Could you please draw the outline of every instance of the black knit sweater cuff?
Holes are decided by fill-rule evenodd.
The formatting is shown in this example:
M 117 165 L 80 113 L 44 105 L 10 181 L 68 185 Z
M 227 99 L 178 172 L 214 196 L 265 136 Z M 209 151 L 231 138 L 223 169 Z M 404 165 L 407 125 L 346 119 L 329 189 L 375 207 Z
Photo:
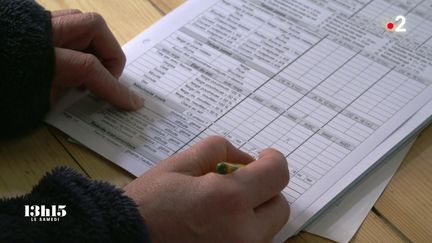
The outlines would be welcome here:
M 49 97 L 54 70 L 55 56 L 52 38 L 51 21 L 51 15 L 33 0 L 0 0 L 0 118 L 0 138 L 15 136 L 23 134 L 40 124 L 43 118 L 49 109 Z
M 123 195 L 121 190 L 107 183 L 92 181 L 68 168 L 60 167 L 47 174 L 33 190 L 30 194 L 21 197 L 5 200 L 0 200 L 0 236 L 0 243 L 3 239 L 8 242 L 126 242 L 150 242 L 144 222 L 134 202 L 129 198 Z M 51 209 L 53 205 L 65 205 L 64 210 L 66 214 L 62 217 L 54 217 L 54 222 L 45 222 L 46 218 L 42 219 L 37 217 L 33 220 L 29 217 L 25 217 L 25 205 L 44 205 Z M 62 211 L 57 208 L 58 212 Z

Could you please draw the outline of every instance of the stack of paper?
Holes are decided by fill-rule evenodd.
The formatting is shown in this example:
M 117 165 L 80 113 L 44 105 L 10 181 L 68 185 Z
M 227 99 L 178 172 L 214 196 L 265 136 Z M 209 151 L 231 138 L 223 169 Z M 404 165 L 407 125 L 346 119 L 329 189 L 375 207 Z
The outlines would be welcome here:
M 273 147 L 281 151 L 289 161 L 291 180 L 284 192 L 292 207 L 291 219 L 275 239 L 281 241 L 301 230 L 326 207 L 376 166 L 426 121 L 430 113 L 416 124 L 408 127 L 406 133 L 396 136 L 404 124 L 432 99 L 432 66 L 429 61 L 432 55 L 432 41 L 431 6 L 424 2 L 416 4 L 399 1 L 372 0 L 366 2 L 355 0 L 340 1 L 220 0 L 199 1 L 191 0 L 165 17 L 155 25 L 132 40 L 124 48 L 128 61 L 122 80 L 138 93 L 146 98 L 146 107 L 132 113 L 117 110 L 90 94 L 69 93 L 47 120 L 82 143 L 136 175 L 140 174 L 162 159 L 187 148 L 200 139 L 213 134 L 223 135 L 238 147 L 254 155 L 263 148 Z M 405 33 L 387 31 L 384 24 L 400 14 L 406 16 Z

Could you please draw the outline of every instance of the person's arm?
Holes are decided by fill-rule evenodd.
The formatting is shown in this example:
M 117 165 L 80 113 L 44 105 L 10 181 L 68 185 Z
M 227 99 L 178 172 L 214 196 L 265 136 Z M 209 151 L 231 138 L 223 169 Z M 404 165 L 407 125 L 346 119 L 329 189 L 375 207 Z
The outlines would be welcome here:
M 272 149 L 263 150 L 256 161 L 247 154 L 237 149 L 224 138 L 212 136 L 202 140 L 190 148 L 163 161 L 133 181 L 121 191 L 106 183 L 91 181 L 69 169 L 63 168 L 57 169 L 43 178 L 31 193 L 21 197 L 0 200 L 0 242 L 62 242 L 70 240 L 74 242 L 242 242 L 254 243 L 271 241 L 274 236 L 286 223 L 290 213 L 289 204 L 280 192 L 287 185 L 289 178 L 286 158 L 280 153 Z M 32 221 L 30 217 L 25 217 L 25 205 L 45 205 L 49 207 L 53 205 L 65 205 L 66 215 L 57 222 L 44 222 Z M 215 174 L 217 163 L 222 161 L 247 164 L 248 165 L 228 175 Z
M 49 97 L 52 77 L 53 78 L 55 58 L 51 34 L 51 18 L 50 13 L 46 11 L 33 1 L 0 0 L 0 112 L 1 116 L 0 123 L 0 138 L 19 135 L 27 132 L 38 125 L 49 108 Z
M 123 191 L 107 183 L 90 180 L 68 168 L 60 167 L 47 174 L 30 193 L 16 198 L 0 199 L 0 242 L 150 242 L 143 220 L 136 207 L 135 203 L 129 198 L 123 195 Z M 53 206 L 65 205 L 63 217 L 40 217 L 42 204 L 51 211 Z M 26 218 L 25 205 L 40 207 L 29 211 Z M 57 218 L 59 221 L 47 222 L 47 218 Z M 29 217 L 29 212 L 35 213 L 36 217 Z
M 139 108 L 143 101 L 116 80 L 123 70 L 125 58 L 119 45 L 100 16 L 93 13 L 82 13 L 77 10 L 56 11 L 51 14 L 32 0 L 0 0 L 0 139 L 12 137 L 26 133 L 39 125 L 55 98 L 67 88 L 83 86 L 118 107 L 129 110 Z M 31 193 L 21 197 L 5 199 L 0 199 L 0 242 L 47 242 L 70 241 L 81 242 L 101 240 L 109 242 L 117 242 L 124 239 L 139 242 L 148 239 L 145 226 L 135 204 L 119 190 L 105 183 L 93 182 L 65 168 L 54 171 L 43 179 Z M 25 205 L 49 205 L 66 204 L 67 215 L 58 222 L 34 222 L 25 216 Z

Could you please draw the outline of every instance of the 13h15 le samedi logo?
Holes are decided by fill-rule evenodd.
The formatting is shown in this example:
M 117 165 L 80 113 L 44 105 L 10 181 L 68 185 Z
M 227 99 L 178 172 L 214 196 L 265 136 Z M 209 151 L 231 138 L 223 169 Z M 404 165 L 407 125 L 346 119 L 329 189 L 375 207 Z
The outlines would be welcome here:
M 67 215 L 66 209 L 66 205 L 24 205 L 24 216 L 29 218 L 33 222 L 56 222 L 61 220 L 59 219 Z

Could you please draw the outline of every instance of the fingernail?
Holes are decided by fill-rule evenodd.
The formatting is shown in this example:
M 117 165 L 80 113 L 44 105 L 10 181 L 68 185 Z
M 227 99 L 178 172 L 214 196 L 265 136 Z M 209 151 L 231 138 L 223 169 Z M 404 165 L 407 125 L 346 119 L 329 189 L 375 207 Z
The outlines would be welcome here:
M 130 94 L 132 105 L 135 108 L 133 109 L 138 109 L 143 107 L 144 105 L 145 99 L 138 94 L 131 90 L 131 96 Z

